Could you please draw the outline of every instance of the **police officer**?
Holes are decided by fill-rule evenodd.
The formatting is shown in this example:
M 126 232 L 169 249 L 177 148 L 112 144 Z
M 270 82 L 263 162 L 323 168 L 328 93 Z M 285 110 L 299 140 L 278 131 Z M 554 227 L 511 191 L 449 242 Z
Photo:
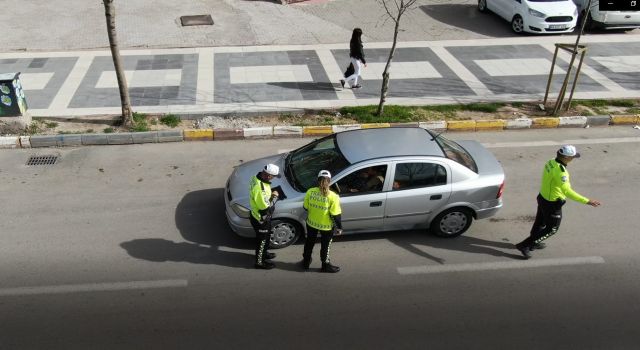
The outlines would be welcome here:
M 318 175 L 318 186 L 309 189 L 306 193 L 303 206 L 308 212 L 308 216 L 306 222 L 307 234 L 304 249 L 302 265 L 305 270 L 308 270 L 312 260 L 311 256 L 317 235 L 321 234 L 321 248 L 320 255 L 322 263 L 321 272 L 335 273 L 340 272 L 340 267 L 330 264 L 330 247 L 334 233 L 339 236 L 342 232 L 340 199 L 339 196 L 329 188 L 331 176 L 330 172 L 326 170 L 321 170 Z
M 272 231 L 271 222 L 271 218 L 274 208 L 274 203 L 278 196 L 277 191 L 272 191 L 270 186 L 271 180 L 279 174 L 279 167 L 273 164 L 267 164 L 261 172 L 251 178 L 250 183 L 250 207 L 251 211 L 250 220 L 256 234 L 255 263 L 255 268 L 262 269 L 271 269 L 275 267 L 275 264 L 269 260 L 275 258 L 275 253 L 268 252 L 270 238 Z
M 578 202 L 596 207 L 602 204 L 597 200 L 589 199 L 579 194 L 572 189 L 570 184 L 569 173 L 566 168 L 571 161 L 575 158 L 581 157 L 573 145 L 563 145 L 557 152 L 556 158 L 548 161 L 544 166 L 540 191 L 537 197 L 537 210 L 536 217 L 530 232 L 530 236 L 521 242 L 516 244 L 516 248 L 520 251 L 525 259 L 530 259 L 532 250 L 545 248 L 542 242 L 557 232 L 562 218 L 562 207 L 565 203 L 567 197 Z

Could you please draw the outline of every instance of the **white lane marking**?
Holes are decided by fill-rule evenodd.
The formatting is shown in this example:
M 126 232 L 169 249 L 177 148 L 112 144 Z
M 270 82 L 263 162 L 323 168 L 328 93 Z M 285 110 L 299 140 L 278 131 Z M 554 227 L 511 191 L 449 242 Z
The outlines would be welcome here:
M 102 283 L 63 285 L 25 287 L 7 288 L 0 289 L 0 296 L 16 296 L 28 295 L 59 294 L 89 292 L 115 291 L 124 290 L 148 289 L 159 288 L 187 287 L 189 281 L 185 280 L 158 280 L 154 281 L 136 281 L 124 282 Z
M 128 70 L 124 71 L 128 86 L 129 88 L 142 87 L 152 87 L 175 86 L 180 86 L 182 77 L 182 69 L 160 69 L 158 70 Z M 115 71 L 104 71 L 101 74 L 94 88 L 119 88 Z
M 545 259 L 535 259 L 531 260 L 481 263 L 455 264 L 451 265 L 432 265 L 420 266 L 398 267 L 398 273 L 402 275 L 419 274 L 445 273 L 450 272 L 481 271 L 498 270 L 542 267 L 572 265 L 597 264 L 602 264 L 606 261 L 600 256 L 592 256 L 588 257 L 561 258 Z
M 513 142 L 491 143 L 482 143 L 487 148 L 495 148 L 518 147 L 529 147 L 550 146 L 554 146 L 566 144 L 596 144 L 619 143 L 623 143 L 640 142 L 640 137 L 622 137 L 620 138 L 611 138 L 593 139 L 565 140 L 556 142 L 554 141 L 542 141 L 520 142 Z
M 592 59 L 598 62 L 613 72 L 618 73 L 634 73 L 640 71 L 640 56 L 616 56 L 614 57 L 606 56 L 604 57 L 592 57 Z
M 390 80 L 409 79 L 419 79 L 442 78 L 442 76 L 433 66 L 429 61 L 418 61 L 414 62 L 392 62 L 390 69 Z M 386 65 L 386 61 L 379 63 L 369 63 L 367 67 L 361 71 L 361 77 L 365 80 L 381 80 L 382 74 Z
M 465 66 L 461 63 L 444 47 L 431 47 L 432 51 L 472 90 L 475 94 L 481 97 L 492 96 L 493 92 L 483 83 Z
M 196 103 L 199 104 L 214 103 L 214 53 L 212 48 L 205 48 L 199 53 L 198 62 L 197 86 Z
M 545 58 L 529 59 L 498 59 L 474 60 L 474 62 L 490 76 L 517 76 L 540 75 L 548 75 L 551 67 L 551 61 Z M 558 74 L 565 74 L 566 72 L 562 69 L 558 67 L 555 67 L 554 72 Z
M 230 67 L 230 84 L 236 84 L 272 83 L 293 82 L 313 82 L 313 79 L 307 65 L 267 65 L 263 66 L 250 66 Z
M 44 89 L 49 82 L 52 77 L 53 77 L 54 73 L 50 72 L 43 73 L 24 73 L 20 75 L 21 82 L 24 89 L 28 91 L 31 90 L 40 90 Z

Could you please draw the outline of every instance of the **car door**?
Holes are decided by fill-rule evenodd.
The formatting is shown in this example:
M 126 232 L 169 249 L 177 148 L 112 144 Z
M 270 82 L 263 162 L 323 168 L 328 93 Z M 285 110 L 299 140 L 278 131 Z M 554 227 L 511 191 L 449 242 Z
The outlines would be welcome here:
M 332 187 L 334 190 L 339 191 L 342 211 L 342 218 L 343 230 L 347 232 L 370 231 L 378 231 L 382 229 L 387 193 L 382 191 L 386 184 L 388 164 L 379 163 L 377 164 L 358 167 L 353 169 L 336 181 Z M 362 174 L 366 172 L 370 173 L 370 178 L 363 179 Z M 365 188 L 368 183 L 369 187 Z M 369 170 L 373 168 L 373 172 Z
M 493 0 L 491 1 L 491 6 L 489 7 L 493 12 L 502 17 L 510 21 L 511 19 L 507 17 L 507 8 L 512 5 L 510 4 L 515 0 Z M 487 3 L 489 3 L 490 2 L 488 0 Z
M 437 161 L 402 161 L 393 164 L 393 181 L 390 190 L 387 194 L 387 200 L 385 210 L 384 226 L 385 230 L 404 230 L 425 227 L 430 216 L 448 203 L 451 192 L 451 179 L 450 170 L 446 163 Z

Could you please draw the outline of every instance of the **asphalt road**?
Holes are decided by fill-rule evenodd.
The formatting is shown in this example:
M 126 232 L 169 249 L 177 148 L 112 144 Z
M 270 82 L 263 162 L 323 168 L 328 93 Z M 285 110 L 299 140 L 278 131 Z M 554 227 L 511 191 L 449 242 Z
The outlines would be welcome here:
M 156 349 L 204 348 L 227 349 L 270 348 L 357 349 L 361 348 L 410 349 L 633 349 L 640 339 L 636 326 L 640 320 L 640 262 L 637 235 L 640 162 L 640 132 L 630 127 L 538 130 L 495 133 L 448 133 L 452 139 L 473 138 L 487 144 L 503 164 L 507 178 L 503 209 L 492 219 L 475 222 L 466 235 L 450 240 L 433 237 L 424 232 L 401 232 L 340 237 L 332 244 L 332 261 L 343 268 L 339 274 L 320 274 L 317 256 L 310 272 L 302 272 L 296 264 L 301 258 L 302 244 L 279 250 L 276 270 L 266 271 L 252 269 L 252 241 L 234 236 L 224 220 L 223 186 L 233 166 L 240 162 L 300 146 L 309 139 L 200 142 L 168 144 L 0 151 L 0 349 L 111 349 L 152 347 Z M 559 142 L 573 141 L 584 156 L 570 165 L 574 190 L 605 203 L 599 209 L 568 202 L 560 231 L 532 260 L 522 261 L 512 245 L 526 236 L 535 213 L 535 199 L 542 163 L 553 156 Z M 27 167 L 28 156 L 58 154 L 60 162 L 51 166 Z

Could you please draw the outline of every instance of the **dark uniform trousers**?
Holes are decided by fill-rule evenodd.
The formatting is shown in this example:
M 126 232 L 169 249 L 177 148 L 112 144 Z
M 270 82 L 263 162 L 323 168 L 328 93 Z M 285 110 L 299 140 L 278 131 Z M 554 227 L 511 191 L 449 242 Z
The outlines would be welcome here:
M 306 225 L 307 231 L 307 235 L 304 247 L 303 258 L 306 261 L 311 261 L 313 249 L 314 248 L 317 236 L 319 233 L 321 236 L 321 249 L 320 253 L 321 261 L 325 263 L 329 262 L 329 247 L 332 239 L 334 235 L 334 231 L 332 230 L 327 231 L 319 230 L 308 225 Z
M 252 216 L 254 215 L 250 215 L 250 221 L 253 228 L 256 234 L 256 240 L 255 255 L 257 264 L 262 264 L 264 261 L 269 247 L 271 234 L 272 234 L 272 229 L 270 220 L 265 220 L 261 223 Z
M 562 218 L 562 207 L 566 201 L 564 200 L 548 201 L 538 194 L 537 199 L 537 204 L 538 202 L 536 217 L 530 232 L 530 236 L 523 241 L 516 245 L 519 248 L 531 248 L 536 244 L 542 242 L 556 233 L 560 225 Z

